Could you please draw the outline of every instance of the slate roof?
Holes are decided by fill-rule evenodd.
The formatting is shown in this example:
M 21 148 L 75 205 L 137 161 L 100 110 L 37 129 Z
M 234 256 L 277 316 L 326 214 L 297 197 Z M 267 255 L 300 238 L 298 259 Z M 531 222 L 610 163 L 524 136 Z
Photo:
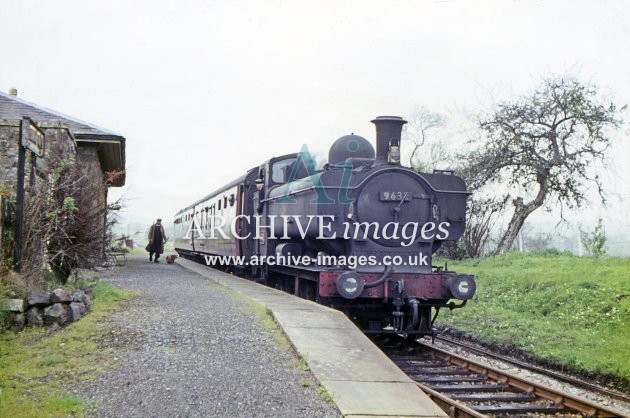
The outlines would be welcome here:
M 71 117 L 64 114 L 24 100 L 20 98 L 0 92 L 0 119 L 15 120 L 20 120 L 24 117 L 28 117 L 36 122 L 58 122 L 66 126 L 74 136 L 78 146 L 82 144 L 95 144 L 99 146 L 99 158 L 104 171 L 125 170 L 125 137 L 115 132 L 104 129 L 93 124 Z M 123 174 L 113 186 L 120 186 L 124 185 L 125 178 Z

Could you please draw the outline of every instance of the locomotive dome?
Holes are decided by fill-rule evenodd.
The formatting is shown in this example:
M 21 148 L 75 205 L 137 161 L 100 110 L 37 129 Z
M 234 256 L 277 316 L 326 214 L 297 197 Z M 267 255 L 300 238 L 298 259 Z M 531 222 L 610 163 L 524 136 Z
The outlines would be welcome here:
M 358 135 L 350 134 L 338 138 L 332 145 L 329 151 L 328 164 L 336 164 L 344 161 L 349 158 L 364 158 L 375 159 L 375 150 L 371 143 L 366 139 Z

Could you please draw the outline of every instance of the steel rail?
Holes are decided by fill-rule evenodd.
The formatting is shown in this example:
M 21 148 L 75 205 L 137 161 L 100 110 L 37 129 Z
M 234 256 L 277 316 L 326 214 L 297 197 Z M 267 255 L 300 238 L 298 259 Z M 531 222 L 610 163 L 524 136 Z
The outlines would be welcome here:
M 487 357 L 492 357 L 501 361 L 515 365 L 522 368 L 542 374 L 573 385 L 579 387 L 605 395 L 615 399 L 630 403 L 630 396 L 623 393 L 619 392 L 596 385 L 592 383 L 586 382 L 565 374 L 551 370 L 548 370 L 538 366 L 530 364 L 520 360 L 486 350 L 481 348 L 475 347 L 467 343 L 439 335 L 434 337 L 436 341 L 441 341 L 450 345 L 455 345 L 477 354 Z
M 418 387 L 429 396 L 429 398 L 452 418 L 485 418 L 487 416 L 478 412 L 466 405 L 448 397 L 438 392 L 419 382 L 415 382 Z
M 541 384 L 535 383 L 513 375 L 468 359 L 421 342 L 418 344 L 436 358 L 449 363 L 455 366 L 460 367 L 479 374 L 497 382 L 552 402 L 558 406 L 577 411 L 589 417 L 617 417 L 630 418 L 630 416 L 616 410 L 596 404 L 588 400 L 579 397 L 564 393 Z

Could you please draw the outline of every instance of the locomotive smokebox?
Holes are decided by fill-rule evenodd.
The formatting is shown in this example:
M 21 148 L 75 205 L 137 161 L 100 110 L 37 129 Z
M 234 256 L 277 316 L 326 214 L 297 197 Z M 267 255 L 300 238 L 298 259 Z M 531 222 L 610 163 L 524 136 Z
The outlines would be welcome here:
M 376 125 L 376 158 L 378 161 L 385 162 L 389 160 L 392 162 L 399 163 L 400 155 L 400 147 L 402 128 L 402 126 L 408 122 L 400 117 L 394 116 L 377 116 L 374 120 L 370 121 Z M 396 161 L 395 153 L 398 156 Z M 391 150 L 392 155 L 389 155 Z

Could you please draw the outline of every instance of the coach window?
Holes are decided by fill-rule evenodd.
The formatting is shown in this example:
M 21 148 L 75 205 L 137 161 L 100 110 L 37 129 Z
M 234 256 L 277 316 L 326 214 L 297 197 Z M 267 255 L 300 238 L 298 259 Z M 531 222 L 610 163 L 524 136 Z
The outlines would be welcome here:
M 224 208 L 227 208 L 227 196 L 224 196 L 223 199 L 223 204 Z
M 272 181 L 275 183 L 284 183 L 288 182 L 292 173 L 293 167 L 297 159 L 295 158 L 290 158 L 281 160 L 274 163 L 272 167 Z

